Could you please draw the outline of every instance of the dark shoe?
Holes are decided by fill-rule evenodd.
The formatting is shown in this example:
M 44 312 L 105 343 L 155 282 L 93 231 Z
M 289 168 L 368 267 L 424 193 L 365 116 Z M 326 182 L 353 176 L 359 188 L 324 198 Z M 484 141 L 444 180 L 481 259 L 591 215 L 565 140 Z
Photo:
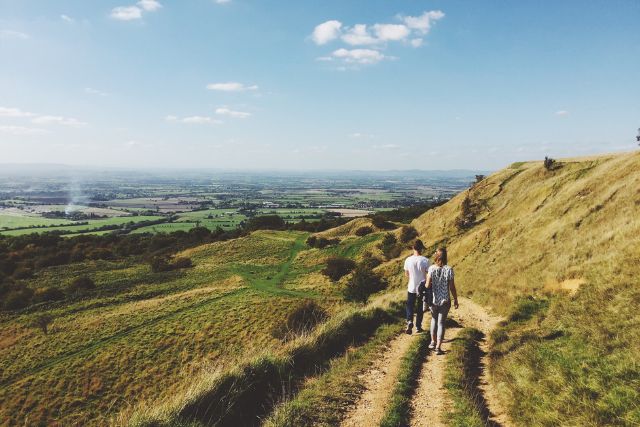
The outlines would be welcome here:
M 422 333 L 425 331 L 421 328 L 419 326 L 416 330 L 417 333 Z
M 408 322 L 407 327 L 405 332 L 408 334 L 412 334 L 413 324 L 414 323 L 409 323 Z
M 443 355 L 445 354 L 443 350 L 439 348 L 437 348 L 436 351 L 436 355 Z

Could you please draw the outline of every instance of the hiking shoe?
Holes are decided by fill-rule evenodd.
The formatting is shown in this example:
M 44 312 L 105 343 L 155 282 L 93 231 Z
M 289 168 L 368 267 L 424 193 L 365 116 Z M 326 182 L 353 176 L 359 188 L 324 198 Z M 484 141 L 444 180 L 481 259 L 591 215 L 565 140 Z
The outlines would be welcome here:
M 432 341 L 429 345 L 428 348 L 432 350 L 434 350 L 436 347 L 436 343 Z
M 416 329 L 416 333 L 423 333 L 424 331 L 425 330 L 419 327 Z
M 437 348 L 436 351 L 436 355 L 443 355 L 445 354 L 443 350 L 439 348 Z
M 408 334 L 412 334 L 413 324 L 414 323 L 409 322 L 408 324 L 407 322 L 407 327 L 405 332 Z

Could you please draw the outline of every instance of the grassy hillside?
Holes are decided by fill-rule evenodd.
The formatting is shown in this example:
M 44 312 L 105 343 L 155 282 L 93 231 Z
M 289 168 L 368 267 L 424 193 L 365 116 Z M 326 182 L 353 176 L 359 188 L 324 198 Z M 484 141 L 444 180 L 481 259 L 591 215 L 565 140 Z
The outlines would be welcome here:
M 640 298 L 640 153 L 561 161 L 550 172 L 539 162 L 517 163 L 485 179 L 446 204 L 417 218 L 413 223 L 428 247 L 448 245 L 450 263 L 455 267 L 457 287 L 464 294 L 501 313 L 511 320 L 493 336 L 493 375 L 507 400 L 513 420 L 525 425 L 591 425 L 618 424 L 637 425 L 640 421 L 640 366 L 640 315 L 637 310 Z M 467 196 L 468 214 L 476 218 L 462 228 L 455 225 Z
M 154 273 L 147 264 L 127 259 L 116 261 L 88 261 L 44 269 L 26 283 L 33 288 L 48 286 L 64 288 L 75 278 L 82 276 L 92 278 L 97 289 L 80 298 L 34 306 L 22 311 L 2 314 L 0 324 L 0 424 L 50 424 L 55 420 L 63 424 L 102 425 L 122 409 L 141 400 L 160 401 L 184 392 L 190 385 L 191 377 L 204 369 L 223 369 L 250 355 L 279 351 L 284 345 L 271 332 L 300 301 L 313 299 L 330 314 L 338 314 L 352 306 L 343 301 L 339 287 L 319 273 L 327 257 L 340 250 L 356 257 L 368 245 L 375 244 L 376 235 L 369 236 L 368 242 L 346 241 L 335 247 L 321 250 L 308 248 L 304 243 L 309 233 L 258 231 L 246 237 L 199 246 L 175 255 L 192 259 L 194 267 L 184 270 Z M 53 317 L 47 336 L 33 324 L 43 313 Z

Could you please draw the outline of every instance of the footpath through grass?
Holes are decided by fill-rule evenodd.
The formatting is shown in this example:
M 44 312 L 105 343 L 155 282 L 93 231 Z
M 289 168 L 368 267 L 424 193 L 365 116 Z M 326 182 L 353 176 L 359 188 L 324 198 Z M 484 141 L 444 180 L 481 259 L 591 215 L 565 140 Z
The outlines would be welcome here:
M 416 389 L 417 384 L 421 369 L 427 356 L 430 337 L 428 333 L 423 333 L 417 337 L 403 357 L 401 366 L 398 375 L 396 385 L 389 399 L 389 406 L 380 424 L 381 427 L 397 427 L 408 426 L 411 413 L 411 400 Z

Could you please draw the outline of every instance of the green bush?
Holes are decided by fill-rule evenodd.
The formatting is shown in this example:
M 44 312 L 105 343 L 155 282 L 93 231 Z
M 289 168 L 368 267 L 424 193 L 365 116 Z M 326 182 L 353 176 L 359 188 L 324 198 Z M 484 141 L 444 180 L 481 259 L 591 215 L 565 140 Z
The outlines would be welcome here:
M 345 300 L 359 302 L 366 302 L 369 296 L 386 288 L 387 284 L 379 275 L 361 265 L 356 268 L 353 275 L 348 282 L 343 292 Z
M 361 237 L 372 233 L 373 231 L 372 227 L 368 226 L 362 226 L 355 231 L 356 236 L 357 236 Z
M 69 290 L 75 292 L 79 292 L 81 293 L 93 290 L 96 286 L 92 279 L 85 277 L 79 277 L 75 279 L 69 286 Z
M 418 233 L 416 229 L 412 226 L 402 226 L 400 234 L 400 238 L 401 242 L 406 243 L 418 237 Z
M 55 287 L 47 287 L 41 288 L 36 290 L 34 294 L 33 300 L 36 302 L 44 302 L 57 301 L 64 300 L 65 296 L 64 292 L 60 289 Z
M 398 244 L 397 239 L 394 234 L 390 233 L 386 233 L 384 236 L 382 242 L 378 245 L 387 260 L 395 258 L 399 256 L 401 252 L 401 248 Z
M 337 281 L 344 276 L 348 274 L 355 269 L 356 263 L 352 260 L 347 258 L 334 256 L 327 259 L 327 263 L 326 267 L 321 272 L 328 277 L 333 281 Z
M 313 300 L 305 300 L 300 302 L 293 310 L 289 312 L 284 323 L 275 326 L 272 331 L 272 335 L 279 339 L 289 339 L 301 334 L 309 332 L 315 328 L 320 323 L 324 321 L 328 318 L 328 313 Z

